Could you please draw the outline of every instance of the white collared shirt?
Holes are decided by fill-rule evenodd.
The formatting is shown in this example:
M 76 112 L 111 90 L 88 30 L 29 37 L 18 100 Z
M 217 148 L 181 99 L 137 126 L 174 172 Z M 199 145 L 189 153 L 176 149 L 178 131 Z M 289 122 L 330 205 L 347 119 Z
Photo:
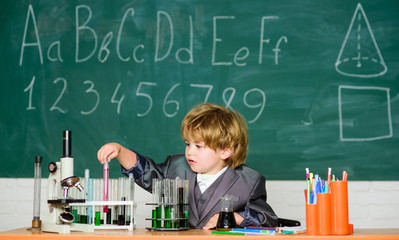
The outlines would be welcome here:
M 205 174 L 198 173 L 197 176 L 197 183 L 200 189 L 201 193 L 204 193 L 208 187 L 212 185 L 213 182 L 227 170 L 228 166 L 226 166 L 217 173 L 215 175 Z

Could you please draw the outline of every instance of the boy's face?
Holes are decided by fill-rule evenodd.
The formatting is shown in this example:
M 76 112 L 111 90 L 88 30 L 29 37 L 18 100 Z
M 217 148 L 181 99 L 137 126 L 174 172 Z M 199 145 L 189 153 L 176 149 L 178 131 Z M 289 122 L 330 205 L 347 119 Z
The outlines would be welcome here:
M 189 138 L 186 142 L 185 156 L 192 171 L 199 173 L 208 174 L 215 174 L 221 170 L 225 165 L 225 160 L 231 155 L 226 153 L 227 150 L 214 150 L 206 146 L 204 142 L 199 142 Z

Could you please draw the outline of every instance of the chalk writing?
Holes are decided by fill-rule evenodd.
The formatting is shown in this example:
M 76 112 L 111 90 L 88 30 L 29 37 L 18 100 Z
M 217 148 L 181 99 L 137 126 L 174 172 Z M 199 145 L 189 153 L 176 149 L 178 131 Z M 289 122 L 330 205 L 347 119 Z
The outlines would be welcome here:
M 140 96 L 145 98 L 148 99 L 149 103 L 149 106 L 147 110 L 143 113 L 137 113 L 137 116 L 142 117 L 147 115 L 150 111 L 153 105 L 153 101 L 151 96 L 149 94 L 143 93 L 141 91 L 141 87 L 144 85 L 151 86 L 155 86 L 158 84 L 151 82 L 140 82 L 136 92 L 136 96 Z
M 123 101 L 125 97 L 124 93 L 120 98 L 118 101 L 116 98 L 116 96 L 118 92 L 121 85 L 121 83 L 119 82 L 113 94 L 111 99 L 111 103 L 116 103 L 117 105 L 117 114 L 120 114 L 120 108 Z
M 28 107 L 25 109 L 29 110 L 33 110 L 37 108 L 35 107 L 33 107 L 32 104 L 32 98 L 33 88 L 35 80 L 35 76 L 33 76 L 31 83 L 24 89 L 24 93 L 25 92 L 29 91 L 29 98 Z
M 259 109 L 254 118 L 248 119 L 248 123 L 252 123 L 256 122 L 263 112 L 266 104 L 266 95 L 264 91 L 258 88 L 252 88 L 245 91 L 242 100 L 243 104 L 250 109 Z M 145 108 L 143 112 L 138 112 L 136 115 L 141 118 L 146 116 L 152 112 L 154 100 L 150 88 L 158 87 L 158 83 L 141 81 L 138 84 L 135 94 L 137 98 L 143 98 L 147 103 L 142 104 Z M 180 109 L 181 104 L 179 100 L 173 98 L 173 93 L 178 87 L 182 87 L 180 83 L 176 83 L 168 90 L 162 102 L 163 102 L 162 110 L 165 117 L 172 118 L 176 116 Z M 92 80 L 87 80 L 82 83 L 88 86 L 85 92 L 87 94 L 93 95 L 82 106 L 82 108 L 89 108 L 89 110 L 81 110 L 80 114 L 85 115 L 89 115 L 94 113 L 100 105 L 101 93 L 95 88 L 95 84 Z M 63 114 L 68 114 L 68 109 L 62 107 L 62 103 L 64 102 L 66 97 L 65 94 L 68 90 L 68 83 L 66 79 L 61 77 L 59 77 L 52 82 L 55 84 L 62 83 L 62 88 L 53 104 L 48 111 L 57 111 Z M 122 105 L 125 99 L 125 94 L 120 91 L 121 83 L 120 81 L 115 88 L 110 101 L 113 104 L 117 104 L 116 110 L 116 114 L 120 115 Z M 222 94 L 222 99 L 227 108 L 233 109 L 232 103 L 236 96 L 236 89 L 233 87 L 227 87 Z M 207 102 L 212 93 L 214 86 L 210 84 L 189 84 L 190 87 L 197 89 L 206 89 L 205 96 L 199 101 Z M 26 109 L 31 111 L 36 110 L 36 107 L 32 106 L 32 100 L 34 93 L 34 87 L 36 80 L 35 75 L 29 85 L 25 88 L 24 92 L 29 92 L 28 105 Z M 251 103 L 248 99 L 255 94 L 260 95 L 260 98 L 251 98 Z M 41 95 L 45 102 L 46 97 Z M 118 100 L 117 97 L 118 95 L 121 95 Z
M 75 48 L 74 59 L 64 57 L 65 51 L 63 47 L 72 44 L 59 39 L 49 43 L 47 49 L 43 48 L 41 40 L 41 32 L 38 26 L 33 6 L 29 5 L 26 16 L 18 65 L 23 66 L 27 49 L 33 49 L 29 53 L 34 60 L 36 53 L 41 65 L 47 61 L 56 64 L 80 64 L 90 61 L 97 61 L 102 64 L 107 62 L 114 53 L 115 59 L 125 63 L 141 64 L 152 59 L 147 57 L 152 53 L 154 64 L 169 59 L 174 59 L 179 64 L 194 64 L 196 54 L 194 50 L 195 24 L 191 15 L 182 18 L 172 17 L 168 12 L 159 10 L 154 15 L 156 22 L 154 44 L 150 46 L 146 43 L 137 42 L 130 46 L 125 45 L 129 43 L 123 39 L 135 35 L 128 26 L 133 23 L 136 14 L 134 8 L 127 8 L 124 12 L 116 33 L 102 29 L 101 38 L 96 28 L 91 7 L 87 5 L 76 5 L 74 13 L 74 42 Z M 248 46 L 242 45 L 235 49 L 229 49 L 232 55 L 219 54 L 219 48 L 226 48 L 225 41 L 229 39 L 223 34 L 219 34 L 219 24 L 233 24 L 237 22 L 236 15 L 225 16 L 213 16 L 212 26 L 213 30 L 211 36 L 212 48 L 208 54 L 210 63 L 212 67 L 227 66 L 247 67 L 249 63 L 249 56 L 253 53 Z M 266 54 L 271 54 L 265 59 L 275 59 L 268 64 L 278 65 L 282 54 L 282 44 L 288 44 L 288 39 L 285 35 L 278 36 L 273 46 L 266 53 L 266 46 L 272 43 L 272 39 L 267 36 L 267 26 L 279 20 L 279 16 L 262 16 L 259 25 L 259 39 L 258 64 L 261 65 Z M 144 102 L 136 114 L 140 118 L 145 117 L 152 112 L 154 101 L 151 89 L 159 87 L 157 82 L 140 81 L 137 86 L 135 97 Z M 248 120 L 250 124 L 257 121 L 265 108 L 266 98 L 264 91 L 258 88 L 253 88 L 245 91 L 242 102 L 246 108 L 258 110 L 254 117 Z M 80 114 L 89 115 L 95 112 L 101 104 L 101 93 L 96 89 L 95 82 L 91 80 L 87 80 L 82 83 L 86 86 L 85 93 L 88 99 L 81 107 Z M 181 83 L 176 83 L 166 92 L 162 104 L 162 110 L 165 117 L 172 118 L 176 116 L 180 109 L 181 102 L 173 97 L 175 90 L 181 87 Z M 52 81 L 54 85 L 62 84 L 62 88 L 49 110 L 67 114 L 69 110 L 63 104 L 68 97 L 64 94 L 69 91 L 67 78 L 59 77 Z M 119 82 L 113 91 L 110 102 L 116 105 L 116 114 L 120 114 L 125 101 L 125 93 L 120 90 L 123 83 Z M 175 39 L 176 30 L 175 25 L 176 21 L 183 22 L 187 29 L 187 46 L 176 46 Z M 232 108 L 233 101 L 236 97 L 236 88 L 229 86 L 224 89 L 221 97 L 226 107 Z M 37 76 L 33 76 L 31 82 L 23 91 L 29 94 L 26 110 L 35 111 L 37 107 L 33 105 L 34 87 Z M 215 85 L 207 84 L 188 83 L 193 89 L 206 90 L 202 102 L 207 102 L 213 91 Z M 130 54 L 127 54 L 126 49 L 131 50 Z M 151 47 L 155 47 L 155 51 L 151 51 Z M 116 44 L 111 44 L 114 40 Z M 47 54 L 43 56 L 45 50 Z
M 390 97 L 390 89 L 388 88 L 369 86 L 352 86 L 340 85 L 338 89 L 338 100 L 339 114 L 340 136 L 340 141 L 371 141 L 389 138 L 393 137 L 392 124 L 391 108 Z M 358 119 L 357 115 L 351 118 L 345 118 L 344 111 L 345 103 L 343 94 L 343 90 L 349 92 L 349 96 L 357 92 L 366 92 L 370 95 L 382 95 L 383 99 L 386 102 L 383 104 L 378 103 L 378 108 L 385 107 L 385 109 L 376 109 L 378 110 L 383 110 L 377 112 L 379 113 L 383 112 L 381 116 L 374 116 L 372 117 L 386 119 L 385 123 L 386 127 L 381 129 L 386 129 L 385 131 L 378 134 L 374 133 L 370 133 L 375 136 L 361 137 L 354 135 L 345 134 L 345 125 L 348 129 L 348 122 L 353 122 L 352 118 L 353 119 Z M 354 109 L 350 109 L 350 112 L 361 113 L 365 112 L 365 110 L 372 111 L 369 109 L 364 109 L 366 106 L 370 108 L 371 103 L 369 101 L 367 105 L 365 105 L 362 99 L 357 100 L 357 106 L 355 101 L 351 98 L 350 103 L 355 106 Z M 358 128 L 358 124 L 350 123 L 350 128 Z M 361 131 L 361 129 L 357 132 L 364 133 L 369 133 L 371 129 L 367 131 Z M 372 122 L 374 120 L 369 118 L 362 121 L 368 121 Z M 348 96 L 345 98 L 349 98 Z
M 343 75 L 362 78 L 368 78 L 381 76 L 387 72 L 387 67 L 383 59 L 366 15 L 360 3 L 358 3 L 340 51 L 335 65 L 336 71 Z M 356 47 L 351 49 L 350 41 Z M 353 64 L 355 68 L 351 67 Z M 374 57 L 376 54 L 377 58 Z
M 93 12 L 89 5 L 78 5 L 75 9 L 75 57 L 73 61 L 76 63 L 83 63 L 93 59 L 97 54 L 97 62 L 102 63 L 107 62 L 110 56 L 116 51 L 116 58 L 122 62 L 133 62 L 139 64 L 143 64 L 146 60 L 143 56 L 150 53 L 151 49 L 142 42 L 134 46 L 122 46 L 123 36 L 134 35 L 134 33 L 127 33 L 124 31 L 129 19 L 136 17 L 134 8 L 128 8 L 124 13 L 119 25 L 116 40 L 112 31 L 107 32 L 102 40 L 100 39 L 96 29 L 93 26 Z M 188 16 L 188 47 L 181 47 L 175 48 L 175 32 L 174 21 L 182 21 L 182 19 L 173 19 L 168 12 L 162 11 L 157 11 L 156 16 L 156 25 L 155 48 L 153 61 L 156 63 L 164 61 L 170 57 L 172 58 L 172 52 L 175 49 L 174 58 L 179 64 L 194 64 L 195 60 L 195 54 L 193 46 L 195 36 L 193 19 L 191 15 Z M 238 50 L 230 49 L 235 52 L 232 59 L 223 61 L 218 59 L 218 48 L 227 46 L 224 43 L 224 38 L 218 35 L 218 23 L 229 21 L 233 23 L 237 21 L 235 16 L 214 16 L 213 21 L 212 48 L 210 53 L 210 64 L 213 66 L 235 66 L 244 67 L 248 65 L 248 58 L 252 54 L 247 46 L 242 46 Z M 29 5 L 26 18 L 22 41 L 19 61 L 19 65 L 22 66 L 24 61 L 25 51 L 28 48 L 37 48 L 38 56 L 42 65 L 44 64 L 43 49 L 40 39 L 41 38 L 36 19 L 33 7 Z M 262 16 L 259 28 L 260 38 L 258 56 L 258 65 L 263 64 L 265 46 L 272 43 L 271 38 L 266 38 L 265 34 L 266 22 L 270 23 L 278 20 L 278 16 Z M 47 60 L 50 62 L 57 62 L 62 63 L 67 60 L 62 57 L 65 51 L 62 47 L 68 43 L 57 40 L 49 44 L 47 51 Z M 273 65 L 278 65 L 282 50 L 281 43 L 288 44 L 288 38 L 285 36 L 278 36 L 274 48 L 270 49 L 268 53 L 274 58 Z M 130 57 L 120 50 L 122 47 L 131 48 L 133 53 Z M 86 51 L 85 55 L 82 53 L 81 46 L 84 41 Z M 116 41 L 114 50 L 110 49 L 112 41 Z M 32 39 L 27 39 L 28 32 Z M 187 56 L 186 59 L 182 56 Z
M 67 111 L 67 109 L 61 109 L 61 108 L 57 106 L 59 102 L 62 98 L 67 88 L 67 84 L 66 79 L 62 78 L 58 78 L 53 81 L 54 85 L 60 81 L 63 83 L 63 87 L 61 92 L 56 100 L 50 109 L 50 111 L 57 110 L 61 112 L 62 113 L 66 113 Z

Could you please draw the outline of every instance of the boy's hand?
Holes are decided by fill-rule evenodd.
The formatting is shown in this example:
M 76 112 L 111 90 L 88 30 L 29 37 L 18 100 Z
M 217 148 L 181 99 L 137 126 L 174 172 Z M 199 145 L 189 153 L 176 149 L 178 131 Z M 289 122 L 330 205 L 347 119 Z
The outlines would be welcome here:
M 117 143 L 108 143 L 101 147 L 97 154 L 98 159 L 100 163 L 104 164 L 106 160 L 111 161 L 111 159 L 117 158 L 119 162 L 125 169 L 129 169 L 133 167 L 137 162 L 137 157 L 136 153 L 128 149 Z
M 208 230 L 216 227 L 219 215 L 218 213 L 216 214 L 210 218 L 210 219 L 207 224 L 203 227 L 204 230 Z
M 208 222 L 203 228 L 203 229 L 208 230 L 216 227 L 219 215 L 220 214 L 215 214 L 215 215 L 211 217 L 211 218 Z M 234 214 L 237 226 L 239 226 L 242 222 L 245 219 L 242 216 L 235 212 L 234 213 Z
M 117 143 L 109 143 L 107 144 L 106 144 L 100 148 L 97 154 L 98 159 L 102 164 L 104 164 L 108 157 L 108 161 L 109 161 L 114 158 L 118 157 L 119 153 L 121 149 L 121 145 L 120 145 Z

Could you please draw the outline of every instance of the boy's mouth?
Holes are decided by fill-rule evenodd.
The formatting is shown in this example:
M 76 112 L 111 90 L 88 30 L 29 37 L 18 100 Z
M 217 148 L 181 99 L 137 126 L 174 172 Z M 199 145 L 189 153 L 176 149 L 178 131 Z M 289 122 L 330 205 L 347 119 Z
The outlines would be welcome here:
M 191 159 L 188 159 L 188 161 L 190 164 L 195 163 L 197 162 Z

